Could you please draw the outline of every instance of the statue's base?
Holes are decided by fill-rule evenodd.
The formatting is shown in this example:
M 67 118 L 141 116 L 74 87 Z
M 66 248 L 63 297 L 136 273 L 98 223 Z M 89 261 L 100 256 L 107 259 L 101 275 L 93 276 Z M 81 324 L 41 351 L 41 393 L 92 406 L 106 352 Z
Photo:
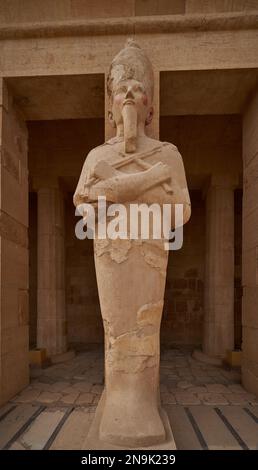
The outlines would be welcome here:
M 103 407 L 104 401 L 104 396 L 102 395 L 96 410 L 94 418 L 85 441 L 82 448 L 84 450 L 155 450 L 176 450 L 176 446 L 167 414 L 164 409 L 161 408 L 160 414 L 166 433 L 166 440 L 162 443 L 150 446 L 144 447 L 127 447 L 127 448 L 108 443 L 99 439 L 99 430 Z

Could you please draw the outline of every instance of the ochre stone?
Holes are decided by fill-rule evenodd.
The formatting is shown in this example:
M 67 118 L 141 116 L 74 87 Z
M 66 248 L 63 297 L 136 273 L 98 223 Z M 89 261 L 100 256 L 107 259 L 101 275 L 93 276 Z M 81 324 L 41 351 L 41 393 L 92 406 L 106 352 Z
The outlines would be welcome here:
M 171 445 L 164 421 L 164 414 L 161 410 L 159 391 L 159 334 L 163 303 L 168 255 L 164 245 L 165 237 L 160 235 L 159 240 L 151 239 L 155 229 L 153 225 L 147 239 L 132 239 L 126 227 L 126 238 L 112 239 L 111 233 L 105 240 L 98 238 L 98 232 L 94 241 L 96 271 L 100 303 L 105 333 L 105 387 L 98 410 L 98 430 L 94 421 L 92 427 L 97 433 L 96 440 L 116 446 L 139 448 L 162 444 Z M 174 203 L 183 204 L 183 224 L 190 218 L 190 203 L 182 158 L 174 145 L 157 141 L 145 135 L 145 127 L 152 120 L 153 74 L 151 64 L 142 49 L 134 41 L 128 41 L 125 48 L 120 51 L 111 64 L 107 82 L 108 93 L 110 98 L 110 121 L 116 127 L 117 135 L 101 146 L 91 151 L 84 164 L 74 197 L 74 205 L 79 206 L 83 203 L 96 202 L 99 196 L 105 196 L 108 203 L 124 203 L 128 215 L 131 203 L 160 204 L 170 204 L 174 212 Z M 86 439 L 85 447 L 90 446 Z

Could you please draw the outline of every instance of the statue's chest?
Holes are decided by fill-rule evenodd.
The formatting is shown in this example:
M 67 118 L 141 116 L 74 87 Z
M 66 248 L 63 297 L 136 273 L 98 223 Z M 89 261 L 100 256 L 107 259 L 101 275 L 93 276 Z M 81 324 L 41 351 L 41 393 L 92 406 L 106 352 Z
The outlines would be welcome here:
M 164 159 L 164 155 L 162 151 L 162 146 L 151 149 L 144 152 L 137 153 L 133 154 L 128 154 L 121 152 L 115 150 L 111 148 L 106 150 L 105 154 L 101 155 L 98 161 L 102 160 L 106 161 L 110 165 L 118 171 L 127 174 L 141 172 L 150 168 L 159 162 L 165 163 Z

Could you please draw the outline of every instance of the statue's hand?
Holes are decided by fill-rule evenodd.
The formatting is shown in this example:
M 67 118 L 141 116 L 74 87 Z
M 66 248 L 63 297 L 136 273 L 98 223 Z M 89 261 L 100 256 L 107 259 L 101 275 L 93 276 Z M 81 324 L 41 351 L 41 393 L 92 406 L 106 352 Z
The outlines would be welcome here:
M 109 164 L 106 161 L 102 160 L 103 161 L 99 161 L 94 168 L 94 169 L 93 173 L 96 178 L 103 180 L 111 178 L 117 174 L 118 173 L 116 169 L 114 168 Z

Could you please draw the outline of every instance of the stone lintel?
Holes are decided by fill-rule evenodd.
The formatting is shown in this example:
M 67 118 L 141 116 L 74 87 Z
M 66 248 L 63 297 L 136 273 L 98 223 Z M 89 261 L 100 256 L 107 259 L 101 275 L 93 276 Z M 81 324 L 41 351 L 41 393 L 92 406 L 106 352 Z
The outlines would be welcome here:
M 91 20 L 81 20 L 29 23 L 31 22 L 6 25 L 0 23 L 0 39 L 8 39 L 33 38 L 73 36 L 100 36 L 112 34 L 113 35 L 133 35 L 137 33 L 167 34 L 171 33 L 234 30 L 238 30 L 257 29 L 258 23 L 258 11 L 251 12 L 236 12 L 209 14 L 159 15 L 153 17 L 149 16 L 141 16 L 118 18 L 99 18 Z

